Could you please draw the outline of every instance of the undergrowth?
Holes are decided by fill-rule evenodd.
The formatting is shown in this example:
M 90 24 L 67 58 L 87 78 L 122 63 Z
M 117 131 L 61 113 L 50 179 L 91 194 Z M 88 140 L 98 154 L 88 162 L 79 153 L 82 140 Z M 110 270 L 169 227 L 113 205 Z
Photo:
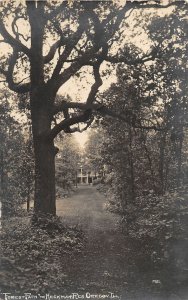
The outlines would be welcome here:
M 141 274 L 153 273 L 153 282 L 158 284 L 162 288 L 167 290 L 180 289 L 178 290 L 185 289 L 188 285 L 188 207 L 187 194 L 188 196 L 188 188 L 185 186 L 178 190 L 175 190 L 162 196 L 158 196 L 151 193 L 147 195 L 137 197 L 134 204 L 128 204 L 123 212 L 121 208 L 121 203 L 112 199 L 107 203 L 107 210 L 121 215 L 120 227 L 124 235 L 126 235 L 132 242 L 132 254 L 135 258 L 135 263 L 139 266 Z
M 67 257 L 75 256 L 82 251 L 84 244 L 84 237 L 82 232 L 76 227 L 66 227 L 58 217 L 40 218 L 33 224 L 31 218 L 25 217 L 20 218 L 16 217 L 3 222 L 1 237 L 1 243 L 2 249 L 1 260 L 2 272 L 0 273 L 1 291 L 4 292 L 8 292 L 12 291 L 17 293 L 30 292 L 36 293 L 41 292 L 43 293 L 63 288 L 66 277 L 65 267 L 66 267 Z

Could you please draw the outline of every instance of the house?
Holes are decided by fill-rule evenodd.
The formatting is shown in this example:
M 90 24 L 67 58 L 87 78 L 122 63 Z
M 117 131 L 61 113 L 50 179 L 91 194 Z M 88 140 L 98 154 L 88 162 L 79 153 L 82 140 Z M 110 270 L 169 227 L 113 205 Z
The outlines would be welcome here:
M 68 188 L 66 187 L 71 184 L 75 185 L 80 184 L 91 184 L 95 178 L 96 179 L 101 176 L 100 175 L 98 171 L 94 170 L 88 162 L 88 159 L 86 158 L 77 163 L 77 169 L 72 168 L 70 167 L 69 169 L 69 162 L 63 158 L 59 155 L 56 159 L 56 179 L 57 185 L 58 185 L 64 188 Z
M 90 168 L 89 166 L 80 164 L 80 165 L 77 171 L 77 183 L 80 184 L 89 184 L 93 182 L 93 180 L 98 178 L 99 176 L 98 172 L 97 171 Z

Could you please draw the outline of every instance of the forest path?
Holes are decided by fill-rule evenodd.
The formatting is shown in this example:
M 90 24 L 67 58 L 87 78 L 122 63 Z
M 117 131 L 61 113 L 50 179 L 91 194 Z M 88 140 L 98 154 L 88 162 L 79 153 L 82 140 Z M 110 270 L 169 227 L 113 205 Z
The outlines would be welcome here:
M 77 225 L 81 226 L 83 230 L 92 233 L 97 231 L 108 232 L 115 229 L 117 222 L 119 218 L 115 215 L 106 211 L 105 206 L 106 199 L 102 194 L 97 191 L 95 187 L 86 185 L 81 185 L 83 186 L 79 186 L 75 193 L 70 197 L 62 199 L 57 200 L 56 207 L 57 205 L 57 215 L 63 216 L 66 221 L 71 225 Z
M 132 285 L 135 286 L 135 275 L 138 279 L 138 275 L 133 262 L 130 258 L 132 254 L 126 237 L 121 232 L 117 224 L 119 217 L 105 210 L 105 204 L 106 200 L 104 196 L 96 190 L 96 188 L 92 186 L 80 186 L 75 194 L 69 198 L 63 199 L 57 201 L 57 215 L 62 216 L 67 225 L 78 225 L 84 232 L 86 236 L 86 245 L 85 250 L 74 258 L 70 258 L 65 267 L 67 276 L 67 287 L 72 287 L 71 292 L 87 293 L 102 294 L 109 293 L 110 297 L 114 299 L 118 299 L 115 295 L 119 296 L 126 293 L 127 279 L 129 280 L 129 292 Z

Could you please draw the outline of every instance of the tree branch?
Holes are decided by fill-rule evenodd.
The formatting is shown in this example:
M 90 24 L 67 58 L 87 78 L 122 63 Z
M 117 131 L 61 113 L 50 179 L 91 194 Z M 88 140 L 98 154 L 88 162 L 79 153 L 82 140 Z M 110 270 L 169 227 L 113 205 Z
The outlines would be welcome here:
M 64 45 L 63 41 L 64 40 L 60 39 L 54 43 L 51 47 L 47 55 L 45 56 L 44 57 L 44 63 L 48 63 L 54 58 L 56 51 L 59 47 Z
M 100 73 L 99 71 L 101 63 L 96 63 L 93 67 L 93 69 L 95 81 L 91 88 L 90 92 L 87 99 L 86 104 L 91 105 L 95 100 L 95 98 L 99 88 L 102 84 L 103 83 L 101 77 L 100 78 Z
M 52 140 L 63 130 L 65 130 L 67 132 L 66 130 L 71 126 L 81 122 L 87 122 L 90 118 L 91 114 L 90 110 L 86 110 L 87 111 L 83 111 L 85 112 L 81 114 L 68 119 L 65 119 L 52 128 L 50 133 L 48 137 L 51 141 Z
M 7 75 L 7 71 L 2 68 L 1 66 L 0 69 L 0 73 L 6 77 Z
M 29 58 L 31 54 L 30 49 L 29 49 L 17 39 L 12 36 L 7 30 L 4 24 L 2 19 L 0 19 L 0 33 L 3 37 L 6 43 L 10 44 L 12 47 L 17 49 L 17 51 L 20 51 L 24 53 L 25 53 Z
M 145 1 L 134 1 L 133 6 L 134 4 L 134 8 L 140 9 L 141 8 L 168 8 L 175 5 L 184 5 L 186 4 L 185 1 L 181 1 L 181 0 L 180 1 L 176 0 L 177 1 L 170 2 L 166 4 L 160 4 L 160 1 L 156 0 L 153 0 L 157 3 L 148 3 L 153 1 L 151 1 L 148 1 L 144 0 Z
M 58 28 L 58 30 L 61 37 L 58 41 L 53 44 L 50 49 L 48 54 L 44 57 L 44 63 L 48 63 L 52 60 L 55 55 L 57 49 L 62 46 L 65 45 L 67 45 L 65 53 L 66 51 L 67 55 L 65 57 L 65 54 L 60 57 L 59 62 L 59 66 L 60 64 L 60 60 L 63 66 L 63 62 L 67 62 L 67 58 L 74 47 L 77 43 L 81 37 L 82 34 L 85 29 L 86 26 L 84 18 L 82 18 L 83 14 L 80 17 L 80 24 L 78 29 L 76 33 L 74 33 L 72 37 L 69 37 L 69 39 L 65 39 L 63 33 L 62 33 L 60 28 Z M 57 14 L 57 11 L 61 12 L 60 9 L 61 8 L 62 10 L 65 6 L 63 2 L 62 5 L 59 6 L 56 12 Z M 69 47 L 71 51 L 68 53 L 67 51 Z M 56 29 L 57 29 L 57 27 L 54 25 Z
M 49 79 L 48 83 L 51 87 L 54 92 L 55 95 L 56 93 L 63 84 L 68 81 L 71 77 L 72 76 L 84 65 L 84 61 L 81 59 L 79 59 L 71 64 L 71 66 L 66 69 L 60 74 L 55 78 L 54 77 L 50 79 Z
M 81 133 L 88 129 L 90 127 L 94 120 L 94 116 L 91 116 L 89 120 L 84 122 L 84 123 L 88 124 L 83 128 L 81 130 L 79 126 L 72 128 L 71 129 L 69 125 L 65 130 L 64 128 L 64 132 L 69 133 L 73 133 L 77 132 Z
M 7 84 L 8 82 L 8 87 L 13 91 L 19 93 L 26 93 L 30 91 L 30 83 L 28 83 L 20 85 L 20 83 L 15 83 L 13 79 L 13 74 L 15 65 L 18 58 L 18 54 L 17 50 L 13 49 L 13 52 L 9 59 L 8 70 L 9 71 L 6 71 L 1 68 L 0 71 L 6 78 Z
M 54 108 L 52 114 L 55 115 L 59 113 L 64 111 L 66 109 L 75 109 L 73 108 L 77 109 L 84 110 L 90 109 L 90 106 L 85 104 L 86 103 L 72 102 L 67 102 L 66 100 L 62 100 L 61 102 L 55 105 L 54 104 Z
M 124 114 L 120 113 L 120 114 L 113 111 L 102 104 L 98 103 L 91 103 L 93 104 L 74 102 L 67 102 L 64 100 L 58 105 L 54 108 L 54 114 L 61 111 L 66 108 L 79 109 L 83 111 L 92 111 L 102 116 L 109 116 L 125 122 L 134 127 L 135 128 L 140 128 L 159 131 L 164 130 L 164 128 L 161 128 L 154 124 L 150 125 L 143 125 L 142 122 L 153 123 L 149 120 L 143 119 L 137 119 L 136 115 L 130 110 L 125 111 Z
M 72 107 L 68 106 L 71 105 L 71 102 L 69 103 L 64 100 L 61 103 L 60 107 L 56 107 L 55 106 L 53 114 L 57 114 L 54 112 L 58 112 L 61 107 L 61 111 L 63 111 L 65 119 L 54 127 L 52 130 L 53 131 L 52 136 L 53 136 L 53 138 L 55 133 L 55 137 L 62 129 L 63 130 L 70 133 L 72 130 L 70 126 L 80 122 L 86 122 L 89 120 L 92 122 L 90 118 L 92 115 L 91 105 L 94 103 L 96 95 L 100 86 L 102 85 L 102 82 L 99 71 L 101 62 L 96 62 L 93 66 L 94 75 L 95 81 L 91 88 L 90 92 L 88 96 L 85 104 L 84 114 L 82 114 L 73 118 L 69 117 L 68 109 Z M 80 107 L 84 108 L 84 106 L 81 105 Z M 79 103 L 82 104 L 84 103 Z M 66 111 L 66 116 L 65 114 Z
M 124 63 L 128 65 L 135 65 L 140 63 L 144 63 L 155 59 L 157 58 L 157 50 L 155 47 L 149 54 L 147 53 L 142 56 L 142 57 L 135 59 L 129 59 L 124 56 L 120 57 L 114 56 L 106 56 L 105 60 L 111 63 Z
M 22 19 L 26 20 L 26 18 L 22 16 L 17 15 L 14 19 L 11 25 L 12 29 L 12 31 L 14 34 L 16 38 L 16 39 L 20 41 L 19 37 L 23 38 L 27 43 L 29 39 L 29 37 L 26 38 L 23 34 L 19 32 L 18 25 L 15 23 L 19 20 Z
M 86 14 L 84 14 L 82 13 L 79 18 L 79 25 L 77 30 L 70 38 L 69 42 L 65 47 L 65 48 L 62 54 L 61 54 L 54 70 L 51 78 L 51 82 L 56 81 L 57 76 L 59 75 L 63 66 L 63 65 L 68 58 L 72 51 L 74 47 L 78 42 L 80 40 L 83 33 L 85 29 L 87 18 Z
M 93 38 L 101 41 L 97 44 L 94 40 L 94 47 L 83 54 L 83 56 L 77 58 L 72 64 L 72 65 L 65 70 L 61 74 L 60 71 L 64 62 L 68 60 L 68 56 L 71 52 L 71 48 L 67 47 L 62 55 L 58 66 L 53 76 L 53 80 L 50 78 L 49 83 L 54 91 L 55 94 L 60 87 L 74 75 L 81 67 L 90 63 L 93 59 L 97 59 L 106 60 L 115 63 L 119 62 L 123 62 L 123 59 L 121 58 L 107 56 L 108 50 L 108 41 L 112 38 L 119 27 L 124 18 L 126 13 L 133 9 L 140 8 L 147 8 L 151 7 L 166 8 L 170 6 L 174 5 L 178 3 L 178 1 L 174 1 L 174 2 L 167 5 L 161 5 L 157 3 L 148 3 L 148 1 L 128 1 L 122 9 L 118 11 L 114 11 L 108 15 L 106 19 L 100 22 L 95 12 L 91 10 L 88 15 L 93 21 L 94 27 L 96 31 Z M 142 63 L 154 59 L 153 52 L 152 55 L 142 57 L 130 62 L 131 61 L 126 60 L 125 63 L 131 64 Z M 109 24 L 116 16 L 115 22 L 111 25 L 109 31 Z M 60 13 L 60 8 L 64 7 L 65 2 L 64 4 L 59 6 L 58 10 Z M 99 54 L 97 53 L 102 46 L 102 53 Z M 99 33 L 102 32 L 102 39 L 99 38 Z
M 69 1 L 62 1 L 62 2 L 58 7 L 49 13 L 47 13 L 45 14 L 45 18 L 49 20 L 54 19 L 57 15 L 61 13 L 66 6 L 67 8 L 68 2 Z

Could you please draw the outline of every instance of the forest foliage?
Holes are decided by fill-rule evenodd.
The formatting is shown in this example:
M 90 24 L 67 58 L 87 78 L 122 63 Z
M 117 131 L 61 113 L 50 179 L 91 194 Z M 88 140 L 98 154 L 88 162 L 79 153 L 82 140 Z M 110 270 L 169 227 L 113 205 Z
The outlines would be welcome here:
M 30 200 L 34 186 L 34 173 L 33 169 L 34 165 L 33 157 L 32 142 L 30 134 L 30 130 L 29 121 L 25 121 L 21 124 L 18 118 L 23 117 L 24 113 L 23 111 L 21 117 L 20 113 L 14 106 L 15 96 L 5 89 L 0 92 L 1 103 L 0 106 L 1 115 L 0 128 L 0 136 L 1 142 L 0 146 L 1 160 L 0 164 L 1 168 L 0 177 L 1 187 L 2 217 L 13 216 L 18 213 L 21 205 L 25 202 Z M 16 119 L 15 112 L 17 112 L 17 117 Z
M 188 221 L 187 223 L 188 209 L 187 197 L 188 187 L 188 174 L 187 151 L 188 134 L 187 129 L 187 54 L 187 45 L 185 41 L 187 37 L 186 22 L 183 11 L 176 11 L 167 17 L 154 17 L 149 27 L 149 35 L 153 43 L 158 45 L 158 57 L 151 63 L 139 64 L 133 68 L 123 64 L 119 64 L 116 70 L 117 78 L 117 83 L 111 85 L 109 89 L 99 96 L 105 105 L 120 116 L 114 120 L 110 118 L 97 118 L 96 124 L 100 124 L 100 129 L 94 129 L 90 135 L 87 145 L 93 165 L 105 170 L 105 176 L 100 181 L 105 183 L 98 187 L 107 195 L 107 209 L 121 215 L 121 227 L 124 233 L 136 242 L 140 248 L 141 261 L 151 265 L 155 264 L 160 270 L 165 269 L 170 275 L 171 269 L 176 270 L 178 276 L 170 279 L 174 284 L 183 278 L 186 282 L 188 261 L 186 253 Z M 133 57 L 140 49 L 130 45 L 122 50 L 122 56 L 128 53 Z M 123 118 L 130 118 L 128 123 L 122 121 Z
M 70 195 L 70 192 L 74 190 L 77 185 L 77 173 L 80 163 L 82 155 L 82 153 L 79 145 L 76 139 L 73 135 L 67 134 L 65 135 L 61 135 L 57 140 L 57 145 L 59 149 L 59 152 L 56 158 L 56 192 L 58 196 L 58 197 L 63 198 L 61 197 L 66 196 Z

